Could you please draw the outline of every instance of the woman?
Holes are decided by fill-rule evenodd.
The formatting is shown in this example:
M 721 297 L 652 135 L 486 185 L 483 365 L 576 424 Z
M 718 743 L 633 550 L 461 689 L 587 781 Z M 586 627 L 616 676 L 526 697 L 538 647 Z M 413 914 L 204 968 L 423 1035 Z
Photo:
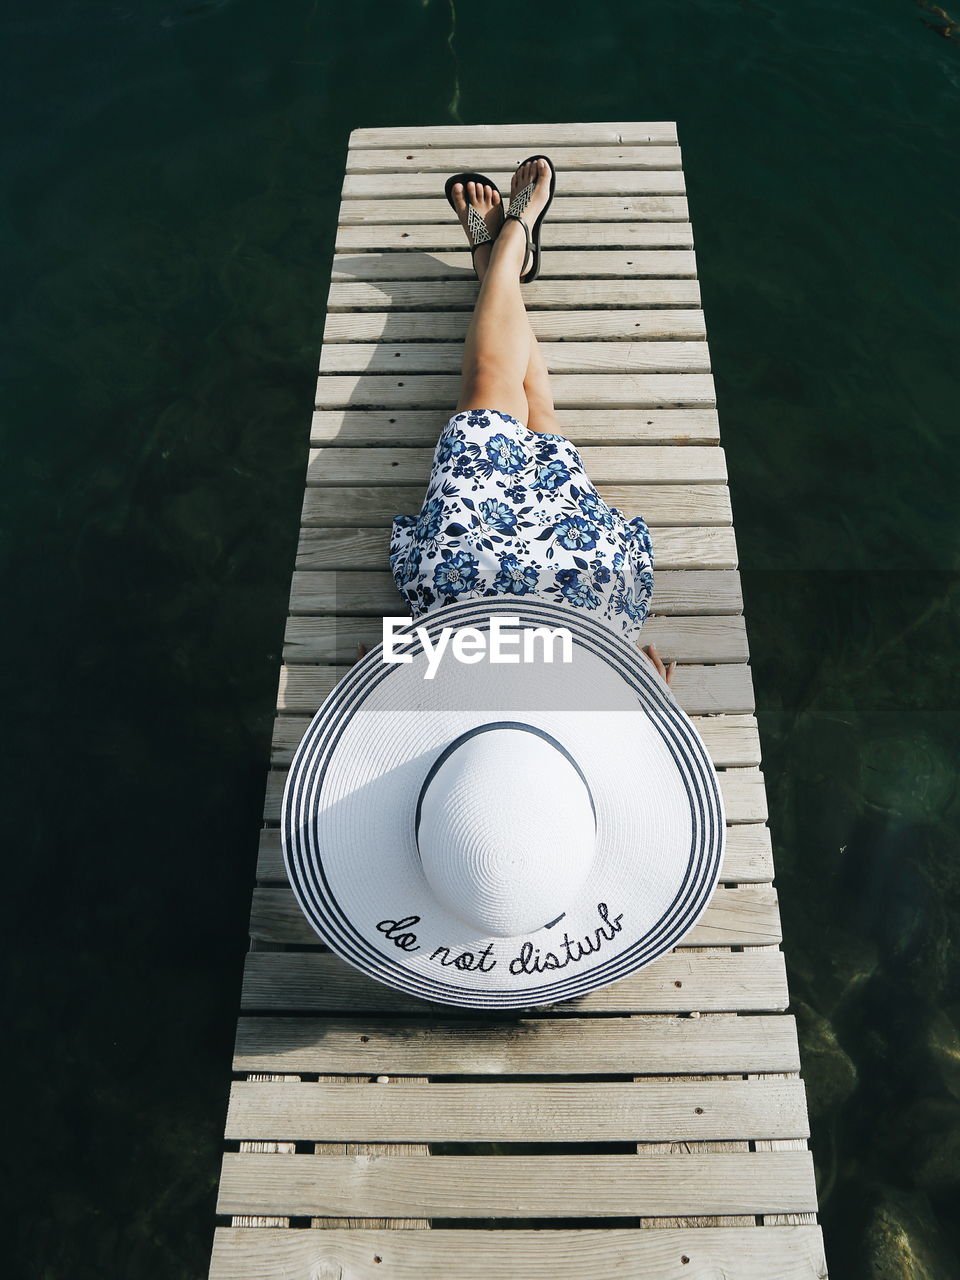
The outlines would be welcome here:
M 495 621 L 548 630 L 567 624 L 571 658 L 514 665 L 447 663 L 428 687 L 424 636 L 395 664 L 370 654 L 347 673 L 317 711 L 294 756 L 284 789 L 281 842 L 288 878 L 307 920 L 331 950 L 366 976 L 419 999 L 486 1010 L 538 1007 L 580 997 L 652 962 L 690 933 L 714 893 L 723 860 L 726 822 L 716 771 L 698 731 L 668 687 L 672 673 L 649 644 L 643 652 L 659 679 L 633 650 L 652 592 L 652 550 L 646 524 L 605 505 L 585 473 L 576 449 L 558 430 L 544 361 L 529 325 L 519 286 L 537 275 L 539 221 L 551 201 L 552 167 L 545 157 L 531 157 L 517 168 L 506 218 L 494 186 L 480 175 L 453 175 L 446 188 L 471 241 L 481 287 L 465 341 L 460 399 L 439 440 L 421 514 L 395 516 L 390 548 L 392 574 L 412 613 L 437 640 L 445 622 L 490 633 Z
M 520 288 L 539 274 L 539 225 L 553 197 L 556 170 L 546 156 L 533 156 L 519 165 L 511 182 L 511 203 L 505 216 L 498 190 L 491 182 L 449 180 L 446 192 L 468 235 L 481 285 L 464 344 L 461 389 L 455 412 L 441 433 L 421 514 L 394 518 L 390 546 L 390 570 L 415 620 L 429 609 L 460 600 L 496 596 L 537 595 L 601 619 L 630 643 L 636 642 L 646 616 L 653 589 L 653 552 L 649 531 L 641 516 L 629 519 L 605 503 L 587 476 L 576 447 L 559 431 L 545 360 L 529 321 Z M 652 643 L 642 650 L 668 685 L 677 663 L 664 664 Z

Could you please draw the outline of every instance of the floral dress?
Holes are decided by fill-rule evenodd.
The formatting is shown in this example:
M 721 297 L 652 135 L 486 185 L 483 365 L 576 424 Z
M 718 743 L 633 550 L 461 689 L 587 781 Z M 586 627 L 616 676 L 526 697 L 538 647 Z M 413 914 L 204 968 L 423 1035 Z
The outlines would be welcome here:
M 593 614 L 629 640 L 635 640 L 647 615 L 653 587 L 653 550 L 648 528 L 641 516 L 626 520 L 620 511 L 604 502 L 586 474 L 577 449 L 564 435 L 532 432 L 512 416 L 498 411 L 473 409 L 454 414 L 443 429 L 436 447 L 430 480 L 420 514 L 394 516 L 390 545 L 390 570 L 414 620 L 432 608 L 464 599 L 534 595 Z

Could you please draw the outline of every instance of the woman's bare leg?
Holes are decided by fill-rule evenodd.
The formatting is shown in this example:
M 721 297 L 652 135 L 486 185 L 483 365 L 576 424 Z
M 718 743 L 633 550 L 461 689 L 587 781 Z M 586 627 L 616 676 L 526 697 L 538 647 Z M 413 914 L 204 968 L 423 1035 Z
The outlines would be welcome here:
M 556 414 L 547 365 L 537 337 L 530 328 L 530 354 L 523 379 L 523 389 L 528 405 L 527 416 L 518 418 L 532 431 L 563 434 Z M 477 250 L 475 261 L 478 276 L 482 282 L 490 256 L 491 247 L 486 245 Z
M 556 416 L 553 398 L 546 361 L 538 340 L 531 330 L 531 350 L 530 358 L 524 378 L 524 391 L 528 404 L 528 418 L 526 424 L 531 431 L 563 434 Z
M 523 388 L 528 404 L 528 417 L 524 420 L 529 429 L 535 432 L 548 432 L 562 434 L 556 414 L 546 361 L 539 343 L 531 327 L 530 332 L 530 354 L 523 381 Z M 478 249 L 474 259 L 477 273 L 482 283 L 489 262 L 491 246 L 485 245 Z
M 518 279 L 524 268 L 526 238 L 522 227 L 512 220 L 503 224 L 494 245 L 481 247 L 474 256 L 482 283 L 464 345 L 462 384 L 457 412 L 470 408 L 498 408 L 510 414 L 535 431 L 554 431 L 557 427 L 545 361 L 529 323 Z M 546 202 L 549 186 L 549 168 L 543 160 L 520 167 L 513 178 L 511 195 L 538 175 L 538 184 L 523 216 L 531 226 Z M 470 199 L 494 233 L 503 220 L 499 200 L 492 188 L 470 185 Z M 465 223 L 467 202 L 459 185 L 452 191 L 456 209 Z

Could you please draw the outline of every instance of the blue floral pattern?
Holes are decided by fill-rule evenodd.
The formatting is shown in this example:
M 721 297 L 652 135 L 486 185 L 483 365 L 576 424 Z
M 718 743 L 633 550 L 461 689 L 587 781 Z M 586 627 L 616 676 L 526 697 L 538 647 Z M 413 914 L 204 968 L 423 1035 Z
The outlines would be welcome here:
M 430 609 L 466 598 L 534 595 L 592 614 L 632 641 L 636 639 L 648 613 L 653 587 L 653 549 L 649 531 L 641 516 L 627 520 L 619 510 L 606 504 L 588 478 L 576 447 L 563 435 L 532 432 L 511 416 L 494 410 L 469 410 L 453 415 L 440 434 L 424 504 L 417 515 L 395 515 L 390 539 L 390 564 L 394 579 L 415 620 Z

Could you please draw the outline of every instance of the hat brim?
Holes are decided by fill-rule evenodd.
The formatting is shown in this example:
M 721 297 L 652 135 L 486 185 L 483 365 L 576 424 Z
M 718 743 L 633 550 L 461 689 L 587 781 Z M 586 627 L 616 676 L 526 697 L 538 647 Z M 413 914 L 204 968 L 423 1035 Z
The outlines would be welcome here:
M 387 663 L 378 645 L 348 672 L 317 712 L 295 753 L 282 800 L 282 847 L 289 880 L 301 908 L 318 935 L 341 958 L 377 981 L 429 1001 L 479 1008 L 525 1008 L 567 1000 L 625 977 L 671 949 L 694 927 L 717 885 L 725 838 L 724 810 L 714 768 L 699 733 L 646 659 L 608 627 L 548 601 L 496 599 L 444 606 L 409 624 L 403 635 L 408 664 Z M 576 900 L 558 922 L 519 938 L 486 937 L 448 912 L 436 899 L 419 863 L 414 833 L 416 800 L 423 780 L 440 752 L 465 729 L 494 720 L 519 720 L 545 730 L 563 743 L 584 771 L 597 807 L 597 851 L 592 869 Z M 482 633 L 515 617 L 519 628 L 564 627 L 572 637 L 572 662 L 462 663 L 450 655 L 439 663 L 433 680 L 423 679 L 428 660 L 416 626 L 435 644 L 443 628 L 471 627 Z

